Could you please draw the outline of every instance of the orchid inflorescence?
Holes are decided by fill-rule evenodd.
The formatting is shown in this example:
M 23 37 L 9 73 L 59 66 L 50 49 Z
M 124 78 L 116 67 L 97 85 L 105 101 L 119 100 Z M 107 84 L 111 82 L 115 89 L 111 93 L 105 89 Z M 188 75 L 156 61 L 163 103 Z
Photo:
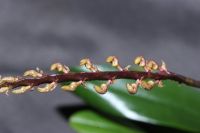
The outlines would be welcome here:
M 97 66 L 93 64 L 88 58 L 85 58 L 80 61 L 80 66 L 83 66 L 91 72 L 82 72 L 78 73 L 70 72 L 69 67 L 60 63 L 56 63 L 51 65 L 50 70 L 59 72 L 59 74 L 48 75 L 38 68 L 35 70 L 30 70 L 26 71 L 22 77 L 11 77 L 13 76 L 5 77 L 0 77 L 0 93 L 8 94 L 10 92 L 16 94 L 21 94 L 31 90 L 36 90 L 41 93 L 51 92 L 57 87 L 58 83 L 70 81 L 70 83 L 68 84 L 61 85 L 61 89 L 65 91 L 75 91 L 77 87 L 81 85 L 85 86 L 87 81 L 98 80 L 108 80 L 99 86 L 94 84 L 94 89 L 97 93 L 101 94 L 105 94 L 108 90 L 110 85 L 112 85 L 116 79 L 125 78 L 130 79 L 134 79 L 135 82 L 126 84 L 127 91 L 131 94 L 136 94 L 138 87 L 142 87 L 146 90 L 150 90 L 156 86 L 163 87 L 162 79 L 171 79 L 188 84 L 194 83 L 188 78 L 183 78 L 183 75 L 181 78 L 177 78 L 175 74 L 171 73 L 167 70 L 166 65 L 163 60 L 159 66 L 154 60 L 147 60 L 143 58 L 145 57 L 140 56 L 136 57 L 133 62 L 144 70 L 143 72 L 138 72 L 129 70 L 131 65 L 124 68 L 120 65 L 117 57 L 113 56 L 109 56 L 105 61 L 110 64 L 117 69 L 117 71 L 111 72 L 104 71 L 100 71 Z

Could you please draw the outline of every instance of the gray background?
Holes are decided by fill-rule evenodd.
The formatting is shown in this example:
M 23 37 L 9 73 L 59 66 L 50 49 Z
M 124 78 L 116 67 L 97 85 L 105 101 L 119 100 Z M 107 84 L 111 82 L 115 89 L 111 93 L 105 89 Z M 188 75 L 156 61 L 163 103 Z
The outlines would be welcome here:
M 192 77 L 200 79 L 199 65 L 200 49 L 200 1 L 196 0 L 168 0 L 164 1 L 160 0 L 126 0 L 122 1 L 118 0 L 0 0 L 0 74 L 5 75 L 21 74 L 25 70 L 39 66 L 42 69 L 47 71 L 51 63 L 56 62 L 61 62 L 70 65 L 78 65 L 81 58 L 86 57 L 90 57 L 96 64 L 104 63 L 105 58 L 109 55 L 114 55 L 118 56 L 122 64 L 131 64 L 134 57 L 138 55 L 143 55 L 148 58 L 152 58 L 158 61 L 162 59 L 166 62 L 170 70 Z M 58 89 L 55 92 L 47 94 L 39 94 L 35 92 L 22 95 L 9 95 L 11 96 L 0 95 L 0 133 L 55 133 L 74 132 L 56 110 L 57 106 L 83 105 L 84 103 L 72 94 L 63 92 Z

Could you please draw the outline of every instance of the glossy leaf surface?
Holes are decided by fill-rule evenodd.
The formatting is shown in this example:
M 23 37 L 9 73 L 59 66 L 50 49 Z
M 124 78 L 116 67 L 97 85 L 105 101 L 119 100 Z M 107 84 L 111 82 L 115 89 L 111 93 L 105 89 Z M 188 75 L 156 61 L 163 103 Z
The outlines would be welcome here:
M 116 80 L 112 86 L 110 86 L 109 90 L 106 94 L 102 95 L 95 92 L 93 88 L 94 84 L 101 85 L 99 84 L 106 81 L 96 81 L 86 82 L 86 87 L 88 88 L 80 87 L 76 90 L 76 94 L 92 106 L 102 111 L 114 116 L 120 117 L 124 117 L 130 120 L 132 120 L 159 125 L 190 131 L 200 131 L 200 90 L 172 81 L 164 81 L 164 87 L 162 88 L 155 87 L 153 90 L 149 91 L 144 90 L 143 88 L 139 88 L 139 91 L 134 95 L 129 94 L 126 89 L 126 83 L 133 83 L 135 80 L 125 79 L 119 79 L 121 80 Z M 110 71 L 117 70 L 112 67 L 108 65 L 98 66 L 101 71 Z M 85 71 L 89 71 L 82 67 L 74 67 L 72 71 L 76 72 Z
M 71 127 L 77 131 L 79 133 L 119 133 L 140 133 L 142 132 L 138 130 L 140 129 L 133 128 L 129 128 L 125 126 L 119 124 L 104 117 L 92 111 L 86 110 L 84 110 L 76 113 L 70 117 L 70 123 Z

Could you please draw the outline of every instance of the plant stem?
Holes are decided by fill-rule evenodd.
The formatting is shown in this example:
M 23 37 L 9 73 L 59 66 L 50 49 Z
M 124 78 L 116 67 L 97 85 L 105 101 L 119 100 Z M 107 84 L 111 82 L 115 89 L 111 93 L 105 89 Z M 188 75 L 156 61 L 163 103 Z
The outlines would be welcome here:
M 86 81 L 98 80 L 123 79 L 135 79 L 133 80 L 140 79 L 145 79 L 164 80 L 171 80 L 176 81 L 180 83 L 183 83 L 187 85 L 200 88 L 200 81 L 174 73 L 170 72 L 169 74 L 165 73 L 154 73 L 148 72 L 128 71 L 107 71 L 105 72 L 84 72 L 74 73 L 72 72 L 64 74 L 60 74 L 44 75 L 41 77 L 37 78 L 19 77 L 19 80 L 15 82 L 7 82 L 0 84 L 0 88 L 3 87 L 8 86 L 12 86 L 10 87 L 15 88 L 21 86 L 28 86 L 28 85 L 32 86 L 36 86 L 47 83 L 55 82 L 60 83 L 70 81 L 81 81 L 79 80 Z

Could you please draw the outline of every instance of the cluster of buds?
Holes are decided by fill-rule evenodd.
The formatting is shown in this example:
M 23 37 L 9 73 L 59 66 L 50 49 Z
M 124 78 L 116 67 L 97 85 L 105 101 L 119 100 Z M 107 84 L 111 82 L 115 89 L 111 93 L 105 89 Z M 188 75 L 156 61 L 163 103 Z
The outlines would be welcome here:
M 145 60 L 144 57 L 140 56 L 139 56 L 135 58 L 134 62 L 135 64 L 141 66 L 139 67 L 145 68 L 143 69 L 147 72 L 155 71 L 156 70 L 160 70 L 158 71 L 163 72 L 169 74 L 168 69 L 167 71 L 166 65 L 164 61 L 160 61 L 162 62 L 160 66 L 153 60 Z
M 153 80 L 144 81 L 144 80 L 137 79 L 135 83 L 130 83 L 132 84 L 128 83 L 127 82 L 126 88 L 127 86 L 127 89 L 130 94 L 134 94 L 137 93 L 138 87 L 141 87 L 145 89 L 146 90 L 150 90 L 157 85 L 158 87 L 162 88 L 163 86 L 163 85 L 162 81 L 158 80 L 155 81 Z
M 21 94 L 31 90 L 34 90 L 34 87 L 39 86 L 37 89 L 38 92 L 44 93 L 53 91 L 56 87 L 58 83 L 63 82 L 63 80 L 58 81 L 60 77 L 68 76 L 70 76 L 66 74 L 70 73 L 70 71 L 69 67 L 60 63 L 56 63 L 51 65 L 50 70 L 52 71 L 56 71 L 64 74 L 62 75 L 64 76 L 54 75 L 47 75 L 43 73 L 43 71 L 38 68 L 35 69 L 37 70 L 31 70 L 25 71 L 23 77 L 19 78 L 20 77 L 7 77 L 1 78 L 0 76 L 0 85 L 2 86 L 0 89 L 0 93 L 4 93 L 9 94 L 7 93 L 11 90 L 12 93 L 17 94 Z M 164 61 L 163 60 L 160 66 L 154 61 L 152 60 L 146 60 L 141 56 L 139 56 L 135 58 L 134 63 L 138 65 L 143 68 L 147 73 L 148 74 L 153 71 L 157 71 L 161 73 L 170 74 L 167 69 Z M 161 87 L 163 86 L 162 81 L 158 80 L 143 80 L 143 77 L 139 78 L 141 79 L 137 79 L 135 83 L 130 83 L 126 84 L 127 89 L 130 94 L 135 94 L 137 91 L 139 86 L 147 90 L 151 90 L 152 88 L 156 86 Z M 67 91 L 75 91 L 77 87 L 81 86 L 79 85 L 85 86 L 85 82 L 89 80 L 95 80 L 91 78 L 86 77 L 90 75 L 85 74 L 86 78 L 81 76 L 82 72 L 78 73 L 80 81 L 72 81 L 70 84 L 61 86 L 61 89 Z M 95 85 L 94 84 L 94 89 L 97 93 L 101 94 L 105 94 L 108 90 L 110 85 L 114 83 L 115 77 L 116 79 L 115 75 L 106 75 L 107 82 L 100 85 L 101 86 Z M 111 65 L 119 70 L 120 71 L 116 71 L 116 73 L 129 73 L 129 69 L 130 65 L 124 68 L 121 67 L 117 58 L 117 57 L 113 56 L 109 56 L 106 60 L 106 62 L 111 64 Z M 80 61 L 80 66 L 83 66 L 87 69 L 91 71 L 95 74 L 103 73 L 105 72 L 100 72 L 96 66 L 87 58 L 85 58 Z M 47 79 L 44 79 L 49 77 L 54 77 L 50 79 L 52 80 L 45 80 Z M 39 80 L 43 80 L 42 82 L 38 83 Z M 42 87 L 40 85 L 42 84 L 46 84 Z M 22 82 L 26 82 L 22 84 L 21 85 Z M 29 81 L 33 81 L 34 82 L 29 82 Z M 16 83 L 20 83 L 20 85 L 18 84 Z M 98 78 L 101 79 L 101 77 Z
M 21 94 L 31 90 L 34 90 L 34 85 L 30 84 L 31 85 L 16 87 L 18 88 L 13 88 L 13 86 L 5 86 L 0 88 L 0 93 L 3 93 L 8 94 L 9 90 L 10 92 L 10 89 L 13 94 Z M 39 79 L 46 75 L 44 75 L 43 71 L 38 68 L 37 67 L 35 71 L 34 69 L 25 71 L 23 75 L 25 77 L 23 78 L 30 77 L 34 79 L 37 78 Z M 58 82 L 54 81 L 50 83 L 45 83 L 47 84 L 42 87 L 38 87 L 37 90 L 37 91 L 41 93 L 45 93 L 53 91 L 56 87 Z M 54 63 L 56 64 L 52 64 L 50 68 L 51 71 L 56 71 L 64 73 L 69 73 L 70 69 L 67 66 L 60 63 Z M 9 77 L 0 78 L 0 85 L 6 83 L 14 83 L 19 81 L 19 78 L 17 77 L 13 77 L 9 76 Z M 63 90 L 66 90 L 66 86 L 64 87 L 65 89 Z
M 97 72 L 99 71 L 97 67 L 93 64 L 92 63 L 90 60 L 91 59 L 85 58 L 80 61 L 80 66 L 84 66 L 88 69 L 93 72 Z M 95 85 L 94 88 L 96 92 L 100 94 L 104 94 L 108 91 L 109 85 L 111 85 L 113 80 L 108 80 L 107 83 L 104 83 L 99 86 Z M 78 81 L 80 82 L 72 82 L 70 85 L 64 86 L 61 88 L 64 90 L 74 91 L 79 85 L 81 85 L 85 86 L 83 81 Z M 121 70 L 123 69 L 119 66 L 118 59 L 114 56 L 109 56 L 106 61 L 113 64 L 111 65 L 115 67 L 116 67 Z
M 152 60 L 145 60 L 144 57 L 140 56 L 139 56 L 135 58 L 134 63 L 139 66 L 143 68 L 147 72 L 156 71 L 160 71 L 158 72 L 164 73 L 162 72 L 169 74 L 168 70 L 167 70 L 165 62 L 163 60 L 160 66 L 154 61 Z M 163 88 L 163 84 L 161 80 L 150 80 L 146 81 L 141 78 L 142 79 L 137 79 L 135 83 L 129 84 L 131 83 L 127 83 L 127 89 L 130 94 L 134 94 L 137 93 L 138 88 L 139 86 L 145 89 L 146 90 L 150 90 L 157 85 L 157 86 L 161 88 L 162 86 Z

